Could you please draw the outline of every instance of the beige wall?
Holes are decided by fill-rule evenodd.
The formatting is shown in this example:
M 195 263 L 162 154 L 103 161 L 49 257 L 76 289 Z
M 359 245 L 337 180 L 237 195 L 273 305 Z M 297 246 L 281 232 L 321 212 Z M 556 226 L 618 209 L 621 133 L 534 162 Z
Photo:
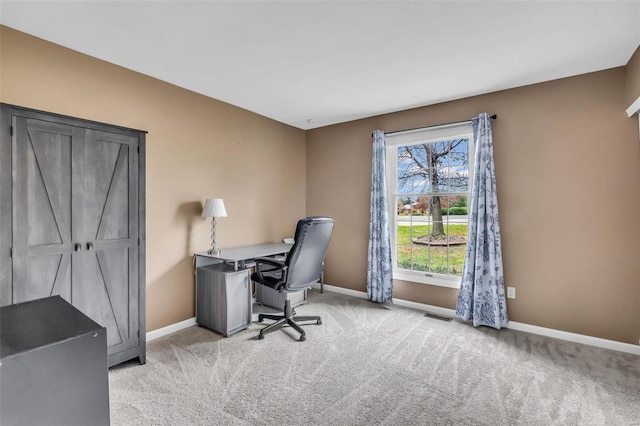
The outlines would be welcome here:
M 636 101 L 636 100 L 640 98 L 640 45 L 630 59 L 625 68 L 625 87 L 626 103 L 628 107 Z M 630 120 L 640 120 L 640 114 L 636 114 Z M 640 328 L 640 310 L 639 308 L 637 318 L 638 325 Z M 640 305 L 640 291 L 639 293 L 639 307 Z M 640 286 L 640 277 L 638 280 Z M 638 139 L 640 140 L 640 135 Z
M 469 119 L 481 112 L 498 113 L 498 120 L 493 122 L 494 148 L 501 220 L 506 285 L 517 287 L 517 299 L 507 299 L 508 311 L 513 321 L 636 344 L 640 336 L 640 261 L 640 225 L 637 219 L 640 208 L 640 151 L 637 122 L 626 117 L 625 68 L 608 70 L 322 128 L 307 132 L 307 214 L 328 214 L 336 219 L 336 228 L 326 263 L 326 283 L 366 292 L 366 264 L 371 158 L 371 132 L 375 129 L 390 131 Z M 439 287 L 395 281 L 394 296 L 398 298 L 455 309 L 457 290 Z
M 218 241 L 220 246 L 233 246 L 278 240 L 293 233 L 297 219 L 305 215 L 305 135 L 303 131 L 160 81 L 58 46 L 5 27 L 0 27 L 0 98 L 3 102 L 147 131 L 147 268 L 147 331 L 190 318 L 194 316 L 194 288 L 191 254 L 208 248 L 211 222 L 199 217 L 202 200 L 208 197 L 223 197 L 229 216 L 218 220 Z
M 511 318 L 516 321 L 632 343 L 640 338 L 640 246 L 637 213 L 640 207 L 640 146 L 637 142 L 637 123 L 623 112 L 640 93 L 638 50 L 627 67 L 550 82 L 309 131 L 304 132 L 232 106 L 55 45 L 4 27 L 0 27 L 0 101 L 148 131 L 147 176 L 147 331 L 193 317 L 193 283 L 190 254 L 208 247 L 209 223 L 199 217 L 201 201 L 207 197 L 223 197 L 230 216 L 219 220 L 218 239 L 222 247 L 271 241 L 290 235 L 298 217 L 325 213 L 337 219 L 334 238 L 327 257 L 326 283 L 365 291 L 371 131 L 378 128 L 389 131 L 467 119 L 484 111 L 500 115 L 494 123 L 495 150 L 507 286 L 516 286 L 518 298 L 507 302 Z M 396 298 L 453 308 L 458 292 L 448 289 L 396 281 Z
M 625 100 L 628 108 L 634 101 L 640 97 L 640 46 L 639 46 L 628 62 L 625 68 Z

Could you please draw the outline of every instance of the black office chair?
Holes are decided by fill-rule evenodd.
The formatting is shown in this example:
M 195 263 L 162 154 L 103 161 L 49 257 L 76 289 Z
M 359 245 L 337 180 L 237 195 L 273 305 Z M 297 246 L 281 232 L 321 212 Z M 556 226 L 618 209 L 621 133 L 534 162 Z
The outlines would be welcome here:
M 261 323 L 265 318 L 277 321 L 261 329 L 257 339 L 263 339 L 265 334 L 279 329 L 288 324 L 300 334 L 300 341 L 306 340 L 305 332 L 296 321 L 315 321 L 319 326 L 322 322 L 320 316 L 295 316 L 290 304 L 289 293 L 303 290 L 308 288 L 320 279 L 322 272 L 322 265 L 331 237 L 334 225 L 334 220 L 327 217 L 310 217 L 299 220 L 297 225 L 293 245 L 284 262 L 269 258 L 257 258 L 255 270 L 251 277 L 253 281 L 285 293 L 284 315 L 259 314 L 258 319 Z

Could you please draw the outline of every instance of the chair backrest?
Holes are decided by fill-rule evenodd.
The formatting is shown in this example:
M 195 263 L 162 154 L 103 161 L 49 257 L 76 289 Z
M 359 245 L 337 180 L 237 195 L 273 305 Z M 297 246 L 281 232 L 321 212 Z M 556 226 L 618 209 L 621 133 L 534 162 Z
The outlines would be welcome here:
M 294 238 L 295 242 L 293 246 L 288 254 L 285 262 L 288 267 L 287 281 L 284 288 L 289 291 L 296 291 L 302 289 L 307 288 L 320 279 L 322 272 L 322 263 L 329 245 L 335 223 L 333 219 L 326 217 L 308 217 L 298 221 Z

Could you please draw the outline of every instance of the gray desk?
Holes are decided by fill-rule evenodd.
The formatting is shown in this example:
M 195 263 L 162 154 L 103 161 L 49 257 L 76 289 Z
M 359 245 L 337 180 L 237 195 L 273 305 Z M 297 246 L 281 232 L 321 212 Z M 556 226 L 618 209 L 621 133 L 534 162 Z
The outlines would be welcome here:
M 223 290 L 212 288 L 210 282 L 203 276 L 204 269 L 213 265 L 223 265 L 233 271 L 238 271 L 255 266 L 255 259 L 259 257 L 270 257 L 283 258 L 290 250 L 293 245 L 285 243 L 266 243 L 254 245 L 222 249 L 219 255 L 214 255 L 207 252 L 199 252 L 194 255 L 194 272 L 196 280 L 196 319 L 199 324 L 215 330 L 228 337 L 231 334 L 247 327 L 252 319 L 257 321 L 257 314 L 254 318 L 251 296 L 251 290 L 244 294 L 241 288 L 238 293 L 230 286 L 234 285 L 230 279 L 230 275 L 224 279 L 218 279 L 222 284 L 215 284 L 215 288 L 222 286 Z M 248 323 L 243 320 L 245 311 L 248 311 Z M 222 329 L 218 324 L 223 324 Z
M 231 265 L 237 270 L 247 268 L 255 265 L 254 259 L 258 257 L 268 257 L 282 255 L 286 255 L 290 250 L 293 245 L 284 243 L 267 243 L 261 244 L 222 249 L 220 251 L 220 255 L 215 255 L 204 252 L 195 253 L 195 268 L 209 265 L 217 263 L 226 263 Z

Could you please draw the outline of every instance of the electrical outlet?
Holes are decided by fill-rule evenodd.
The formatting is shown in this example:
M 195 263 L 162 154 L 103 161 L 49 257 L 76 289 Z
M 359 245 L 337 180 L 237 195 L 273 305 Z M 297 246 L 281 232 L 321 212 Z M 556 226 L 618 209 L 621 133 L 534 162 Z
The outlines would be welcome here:
M 507 297 L 513 299 L 517 298 L 516 297 L 516 291 L 515 287 L 507 287 Z

